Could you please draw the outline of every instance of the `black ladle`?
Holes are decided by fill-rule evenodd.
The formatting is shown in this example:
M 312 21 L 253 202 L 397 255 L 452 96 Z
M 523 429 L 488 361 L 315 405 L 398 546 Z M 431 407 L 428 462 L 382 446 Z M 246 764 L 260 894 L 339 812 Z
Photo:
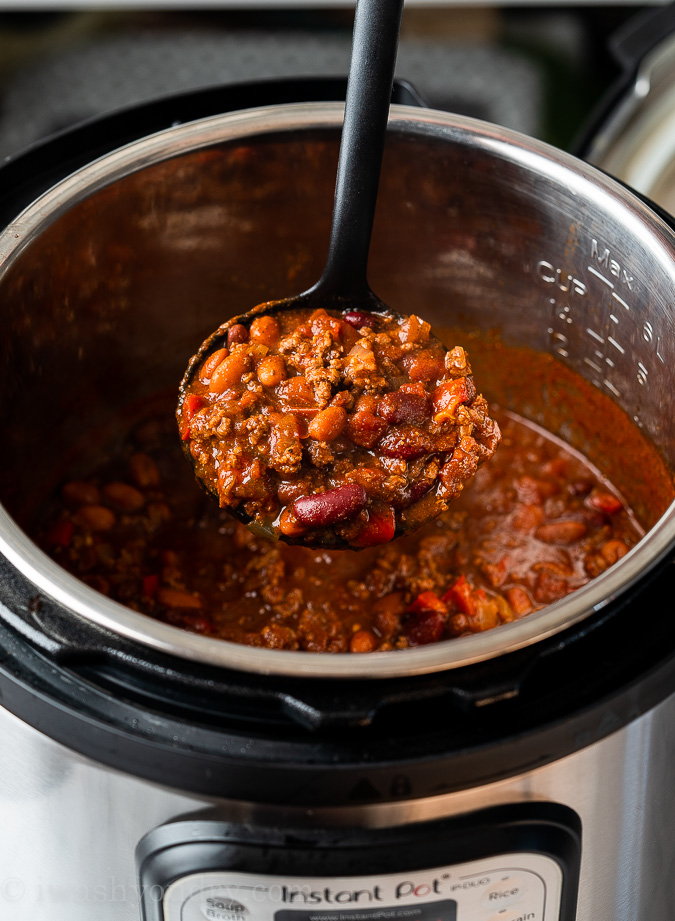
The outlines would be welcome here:
M 180 386 L 181 399 L 193 376 L 205 358 L 226 343 L 228 329 L 237 323 L 247 327 L 257 317 L 294 309 L 318 308 L 368 312 L 396 316 L 394 312 L 372 292 L 367 282 L 367 266 L 394 75 L 399 33 L 404 0 L 358 0 L 355 13 L 350 67 L 339 156 L 329 250 L 325 268 L 319 281 L 308 290 L 295 296 L 263 303 L 221 325 L 202 345 L 199 351 L 191 360 Z
M 321 277 L 315 285 L 299 295 L 258 305 L 248 312 L 229 319 L 210 336 L 191 360 L 180 386 L 179 406 L 183 400 L 188 386 L 206 358 L 227 343 L 227 331 L 237 323 L 248 327 L 255 318 L 294 309 L 336 309 L 341 311 L 368 312 L 386 316 L 399 316 L 372 292 L 367 281 L 367 266 L 394 75 L 399 33 L 404 0 L 357 0 L 354 24 L 351 59 L 339 156 L 329 250 L 326 265 Z M 253 520 L 238 506 L 227 510 L 250 528 L 271 539 L 279 536 Z M 349 546 L 327 531 L 313 546 L 332 547 Z M 294 544 L 303 540 L 288 540 Z

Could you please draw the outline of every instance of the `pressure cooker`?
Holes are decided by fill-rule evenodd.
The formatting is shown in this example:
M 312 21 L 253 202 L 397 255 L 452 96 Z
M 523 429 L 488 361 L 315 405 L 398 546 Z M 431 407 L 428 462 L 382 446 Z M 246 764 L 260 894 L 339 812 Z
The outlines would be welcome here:
M 3 921 L 475 921 L 665 921 L 672 913 L 675 848 L 675 571 L 675 505 L 644 493 L 648 533 L 622 560 L 579 591 L 520 621 L 455 641 L 368 656 L 316 654 L 251 648 L 190 634 L 121 606 L 73 578 L 37 548 L 24 524 L 69 467 L 69 447 L 131 401 L 149 400 L 157 389 L 175 387 L 194 345 L 227 316 L 287 290 L 288 260 L 296 260 L 298 291 L 318 276 L 327 243 L 341 113 L 338 88 L 324 83 L 311 101 L 303 84 L 205 91 L 153 103 L 67 132 L 3 165 L 0 300 L 4 331 L 0 371 L 3 458 L 0 482 L 0 796 L 0 902 Z M 675 388 L 675 235 L 668 219 L 614 180 L 564 152 L 495 125 L 415 106 L 411 92 L 401 86 L 391 116 L 371 259 L 371 285 L 395 309 L 412 304 L 434 324 L 482 331 L 549 353 L 615 401 L 654 444 L 670 471 L 675 463 L 675 419 L 668 408 Z M 271 181 L 233 187 L 208 166 L 219 149 L 247 151 L 263 145 Z M 593 442 L 571 426 L 564 436 L 595 459 L 622 448 L 611 429 Z M 539 405 L 524 371 L 516 408 L 536 419 Z M 297 198 L 297 176 L 310 174 L 312 200 Z M 629 456 L 620 464 L 626 480 L 641 478 Z

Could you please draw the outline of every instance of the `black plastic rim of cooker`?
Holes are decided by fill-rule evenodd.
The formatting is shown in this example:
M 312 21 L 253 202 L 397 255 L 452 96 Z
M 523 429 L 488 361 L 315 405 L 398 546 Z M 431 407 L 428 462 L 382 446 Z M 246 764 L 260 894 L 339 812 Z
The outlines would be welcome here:
M 360 680 L 268 676 L 208 666 L 160 653 L 100 628 L 44 596 L 4 558 L 0 557 L 0 704 L 44 735 L 99 763 L 148 780 L 198 794 L 286 806 L 353 805 L 422 798 L 479 786 L 545 765 L 606 737 L 651 710 L 675 691 L 675 619 L 671 614 L 674 579 L 672 556 L 647 574 L 630 590 L 572 628 L 516 652 L 470 666 L 414 677 Z M 162 99 L 106 116 L 65 132 L 10 159 L 0 169 L 0 220 L 7 222 L 50 185 L 92 159 L 134 139 L 181 122 L 254 105 L 344 98 L 345 81 L 300 81 L 219 87 Z M 420 104 L 414 89 L 399 83 L 396 101 Z

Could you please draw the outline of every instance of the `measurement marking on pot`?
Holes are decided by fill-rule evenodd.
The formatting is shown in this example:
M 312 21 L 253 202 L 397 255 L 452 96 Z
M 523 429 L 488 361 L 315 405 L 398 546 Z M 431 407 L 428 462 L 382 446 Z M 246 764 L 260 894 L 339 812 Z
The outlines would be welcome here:
M 588 270 L 601 281 L 610 288 L 613 289 L 615 285 L 601 273 L 597 271 L 594 267 L 589 265 Z
M 612 314 L 610 314 L 610 318 L 615 324 L 619 324 L 619 319 L 615 316 Z
M 586 332 L 593 338 L 600 343 L 604 345 L 605 341 L 603 337 L 602 337 L 596 332 L 590 328 L 586 328 Z
M 587 364 L 594 370 L 599 374 L 601 374 L 603 369 L 589 358 L 587 356 L 584 360 L 586 364 Z
M 610 336 L 608 339 L 609 343 L 611 343 L 622 355 L 625 354 L 625 350 L 614 338 Z
M 632 308 L 613 290 L 612 296 L 616 301 L 628 311 Z
M 605 385 L 615 396 L 620 397 L 623 395 L 621 393 L 609 380 L 605 379 L 604 382 Z

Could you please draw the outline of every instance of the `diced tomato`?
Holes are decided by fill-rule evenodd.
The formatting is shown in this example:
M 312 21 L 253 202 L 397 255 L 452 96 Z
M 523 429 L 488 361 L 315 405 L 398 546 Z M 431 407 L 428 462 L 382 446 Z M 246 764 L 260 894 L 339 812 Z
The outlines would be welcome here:
M 475 603 L 472 588 L 463 574 L 447 591 L 442 597 L 442 601 L 447 604 L 453 604 L 463 613 L 471 616 L 475 614 Z
M 355 546 L 362 547 L 368 547 L 389 542 L 393 539 L 395 531 L 395 514 L 393 508 L 379 508 L 370 512 L 369 520 L 353 542 Z
M 420 594 L 408 608 L 408 613 L 416 613 L 420 611 L 436 610 L 447 615 L 447 606 L 442 599 L 437 596 L 433 591 L 425 591 Z
M 159 576 L 156 574 L 152 574 L 144 577 L 142 581 L 142 595 L 148 598 L 154 598 L 157 593 L 159 586 Z
M 74 526 L 72 522 L 64 519 L 55 523 L 49 529 L 46 535 L 47 542 L 52 546 L 56 546 L 67 547 L 71 542 L 74 532 Z
M 183 414 L 185 419 L 189 422 L 197 412 L 203 408 L 206 404 L 205 398 L 200 395 L 191 393 L 186 396 L 184 403 L 184 410 Z
M 606 515 L 611 515 L 615 514 L 623 509 L 623 504 L 619 498 L 608 492 L 596 490 L 592 492 L 588 498 L 587 501 L 590 506 Z
M 459 405 L 470 400 L 470 395 L 466 377 L 461 377 L 449 382 L 444 383 L 436 387 L 432 395 L 432 400 L 435 422 L 439 423 L 446 420 L 454 421 L 456 417 L 456 412 Z

